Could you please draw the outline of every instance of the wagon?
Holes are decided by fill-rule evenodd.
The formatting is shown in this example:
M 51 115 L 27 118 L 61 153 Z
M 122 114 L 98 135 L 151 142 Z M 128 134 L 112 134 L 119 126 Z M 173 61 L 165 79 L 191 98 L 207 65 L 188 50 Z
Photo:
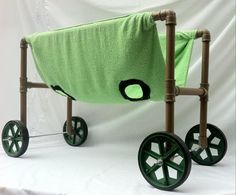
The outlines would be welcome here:
M 72 146 L 79 146 L 85 142 L 88 135 L 88 128 L 85 120 L 77 116 L 72 116 L 72 102 L 77 100 L 95 103 L 128 103 L 140 101 L 165 101 L 165 131 L 161 132 L 157 131 L 144 139 L 139 149 L 138 156 L 138 164 L 143 177 L 154 187 L 163 190 L 171 190 L 179 186 L 188 178 L 191 168 L 191 159 L 202 165 L 212 165 L 218 163 L 225 155 L 227 148 L 227 141 L 225 136 L 219 128 L 207 122 L 207 109 L 209 86 L 208 80 L 209 64 L 209 53 L 210 33 L 207 29 L 175 32 L 176 18 L 175 11 L 165 10 L 155 13 L 145 12 L 84 25 L 74 26 L 46 32 L 36 33 L 25 37 L 21 40 L 20 93 L 20 120 L 12 120 L 6 123 L 2 132 L 2 145 L 7 155 L 11 157 L 19 157 L 26 152 L 30 138 L 27 126 L 27 88 L 49 88 L 67 98 L 67 118 L 64 124 L 62 133 L 66 142 Z M 184 141 L 174 133 L 174 111 L 175 97 L 180 95 L 199 96 L 200 100 L 200 122 L 189 130 Z M 194 40 L 202 38 L 202 67 L 201 80 L 199 88 L 189 88 L 185 86 Z M 37 69 L 44 83 L 31 82 L 27 80 L 27 48 L 29 44 Z M 156 21 L 166 21 L 166 34 L 157 33 Z

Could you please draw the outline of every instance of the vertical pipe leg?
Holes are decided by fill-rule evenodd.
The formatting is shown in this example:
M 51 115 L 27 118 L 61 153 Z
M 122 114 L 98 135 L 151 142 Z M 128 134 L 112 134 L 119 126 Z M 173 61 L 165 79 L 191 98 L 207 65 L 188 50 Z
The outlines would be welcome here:
M 20 118 L 21 122 L 23 122 L 26 126 L 27 124 L 27 42 L 24 40 L 26 39 L 22 39 L 20 44 L 21 50 L 21 56 L 20 73 Z
M 167 14 L 166 19 L 166 32 L 167 36 L 166 49 L 167 47 L 166 54 L 166 95 L 165 99 L 166 109 L 166 131 L 172 133 L 174 133 L 174 112 L 175 92 L 175 82 L 174 67 L 175 61 L 174 63 L 175 51 L 175 30 L 176 20 L 175 13 L 171 12 Z
M 72 99 L 69 97 L 67 97 L 67 124 L 66 128 L 68 129 L 66 129 L 68 134 L 71 135 L 75 133 L 74 129 L 72 127 Z
M 202 38 L 203 43 L 202 50 L 202 64 L 201 83 L 201 88 L 203 88 L 208 92 L 209 86 L 208 80 L 209 64 L 209 51 L 210 33 L 207 31 L 205 31 Z M 208 144 L 207 141 L 207 111 L 208 97 L 208 93 L 206 95 L 201 97 L 200 100 L 200 121 L 199 140 L 199 144 L 202 148 L 206 148 Z
M 200 127 L 199 134 L 200 132 L 199 139 L 199 144 L 202 148 L 206 148 L 208 144 L 207 141 L 207 100 L 202 98 L 200 103 Z
M 166 109 L 165 107 L 166 111 L 166 131 L 172 133 L 174 133 L 174 103 L 172 102 L 166 102 Z

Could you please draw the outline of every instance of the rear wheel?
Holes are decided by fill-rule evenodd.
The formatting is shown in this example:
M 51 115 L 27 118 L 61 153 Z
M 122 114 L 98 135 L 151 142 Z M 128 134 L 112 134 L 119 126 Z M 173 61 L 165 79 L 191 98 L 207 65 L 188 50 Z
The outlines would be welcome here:
M 79 146 L 83 144 L 86 141 L 88 133 L 88 130 L 86 122 L 80 117 L 72 117 L 72 127 L 75 131 L 75 134 L 71 135 L 69 135 L 66 131 L 67 122 L 65 122 L 63 128 L 63 132 L 64 138 L 67 143 L 72 146 Z

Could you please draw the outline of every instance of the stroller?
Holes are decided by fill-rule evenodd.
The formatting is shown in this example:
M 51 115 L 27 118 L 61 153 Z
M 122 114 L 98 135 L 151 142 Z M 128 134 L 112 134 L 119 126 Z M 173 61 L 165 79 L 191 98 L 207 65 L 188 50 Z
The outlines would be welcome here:
M 163 190 L 172 190 L 181 185 L 188 178 L 191 168 L 191 159 L 201 165 L 212 165 L 218 163 L 225 155 L 227 148 L 227 141 L 225 136 L 219 128 L 207 122 L 207 108 L 209 84 L 208 77 L 210 32 L 206 30 L 195 30 L 184 32 L 175 32 L 176 18 L 175 11 L 166 10 L 155 13 L 145 12 L 84 25 L 74 26 L 56 30 L 29 35 L 21 40 L 20 99 L 20 120 L 12 120 L 6 123 L 2 131 L 2 145 L 7 155 L 11 157 L 19 157 L 26 152 L 30 137 L 27 128 L 27 88 L 50 88 L 67 98 L 67 118 L 64 124 L 62 133 L 65 140 L 70 146 L 79 146 L 86 141 L 88 134 L 88 128 L 85 120 L 77 116 L 72 116 L 72 101 L 77 100 L 95 103 L 127 103 L 139 101 L 165 101 L 165 132 L 156 132 L 145 138 L 141 144 L 138 154 L 138 163 L 141 172 L 146 181 L 156 188 Z M 175 98 L 179 95 L 189 95 L 200 96 L 200 123 L 189 130 L 184 141 L 174 134 L 174 108 Z M 202 65 L 201 82 L 199 88 L 185 88 L 187 75 L 193 44 L 196 38 L 202 38 Z M 27 48 L 29 44 L 30 46 L 37 69 L 44 83 L 31 82 L 27 81 Z M 155 21 L 165 21 L 166 27 L 166 34 L 158 34 Z

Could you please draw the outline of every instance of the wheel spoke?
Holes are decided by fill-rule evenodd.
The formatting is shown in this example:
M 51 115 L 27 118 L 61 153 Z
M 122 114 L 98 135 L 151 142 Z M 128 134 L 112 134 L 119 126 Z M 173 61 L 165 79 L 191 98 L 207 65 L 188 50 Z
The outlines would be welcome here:
M 76 142 L 76 134 L 74 134 L 73 137 L 73 144 L 77 143 Z
M 13 127 L 10 123 L 9 125 L 10 129 L 13 137 L 14 135 L 15 137 L 14 125 Z
M 81 139 L 82 139 L 82 136 L 79 134 L 76 135 Z
M 219 149 L 219 145 L 213 144 L 211 143 L 207 145 L 210 146 L 208 147 L 215 149 Z
M 79 129 L 77 134 L 76 132 L 76 134 L 80 139 L 82 139 L 82 135 L 79 134 L 79 133 L 82 129 Z
M 155 163 L 152 167 L 147 170 L 146 174 L 148 175 L 152 173 L 153 172 L 154 172 L 161 167 L 160 165 L 156 164 Z
M 169 185 L 169 174 L 168 169 L 166 164 L 164 163 L 162 166 L 163 174 L 165 181 L 165 185 Z
M 14 145 L 16 146 L 17 153 L 20 149 L 19 145 L 17 141 L 14 141 Z
M 209 148 L 206 148 L 205 151 L 206 151 L 208 158 L 209 156 L 210 161 L 214 160 L 213 159 L 211 152 Z
M 165 163 L 167 163 L 165 164 L 176 170 L 182 173 L 185 171 L 181 168 L 181 167 L 174 163 L 170 161 L 166 161 Z
M 160 154 L 162 157 L 164 154 L 164 142 L 160 142 L 158 143 Z
M 163 160 L 171 157 L 176 153 L 178 152 L 179 148 L 176 146 L 174 146 L 174 148 L 170 150 L 163 156 Z
M 14 142 L 12 141 L 8 149 L 8 152 L 11 152 L 13 148 L 14 144 Z
M 152 151 L 149 151 L 145 150 L 144 153 L 152 157 L 157 160 L 161 157 L 161 156 Z
M 15 133 L 15 136 L 19 136 L 21 133 L 20 128 L 18 127 Z
M 210 143 L 215 137 L 215 135 L 211 134 L 207 139 L 208 143 Z
M 197 155 L 195 156 L 197 156 L 201 154 L 201 152 L 205 149 L 200 148 L 196 151 L 193 152 Z
M 8 142 L 10 140 L 11 136 L 6 136 L 8 137 L 2 138 L 3 143 L 4 142 Z
M 23 137 L 21 136 L 19 136 L 14 139 L 14 140 L 18 142 L 21 141 L 23 141 Z

